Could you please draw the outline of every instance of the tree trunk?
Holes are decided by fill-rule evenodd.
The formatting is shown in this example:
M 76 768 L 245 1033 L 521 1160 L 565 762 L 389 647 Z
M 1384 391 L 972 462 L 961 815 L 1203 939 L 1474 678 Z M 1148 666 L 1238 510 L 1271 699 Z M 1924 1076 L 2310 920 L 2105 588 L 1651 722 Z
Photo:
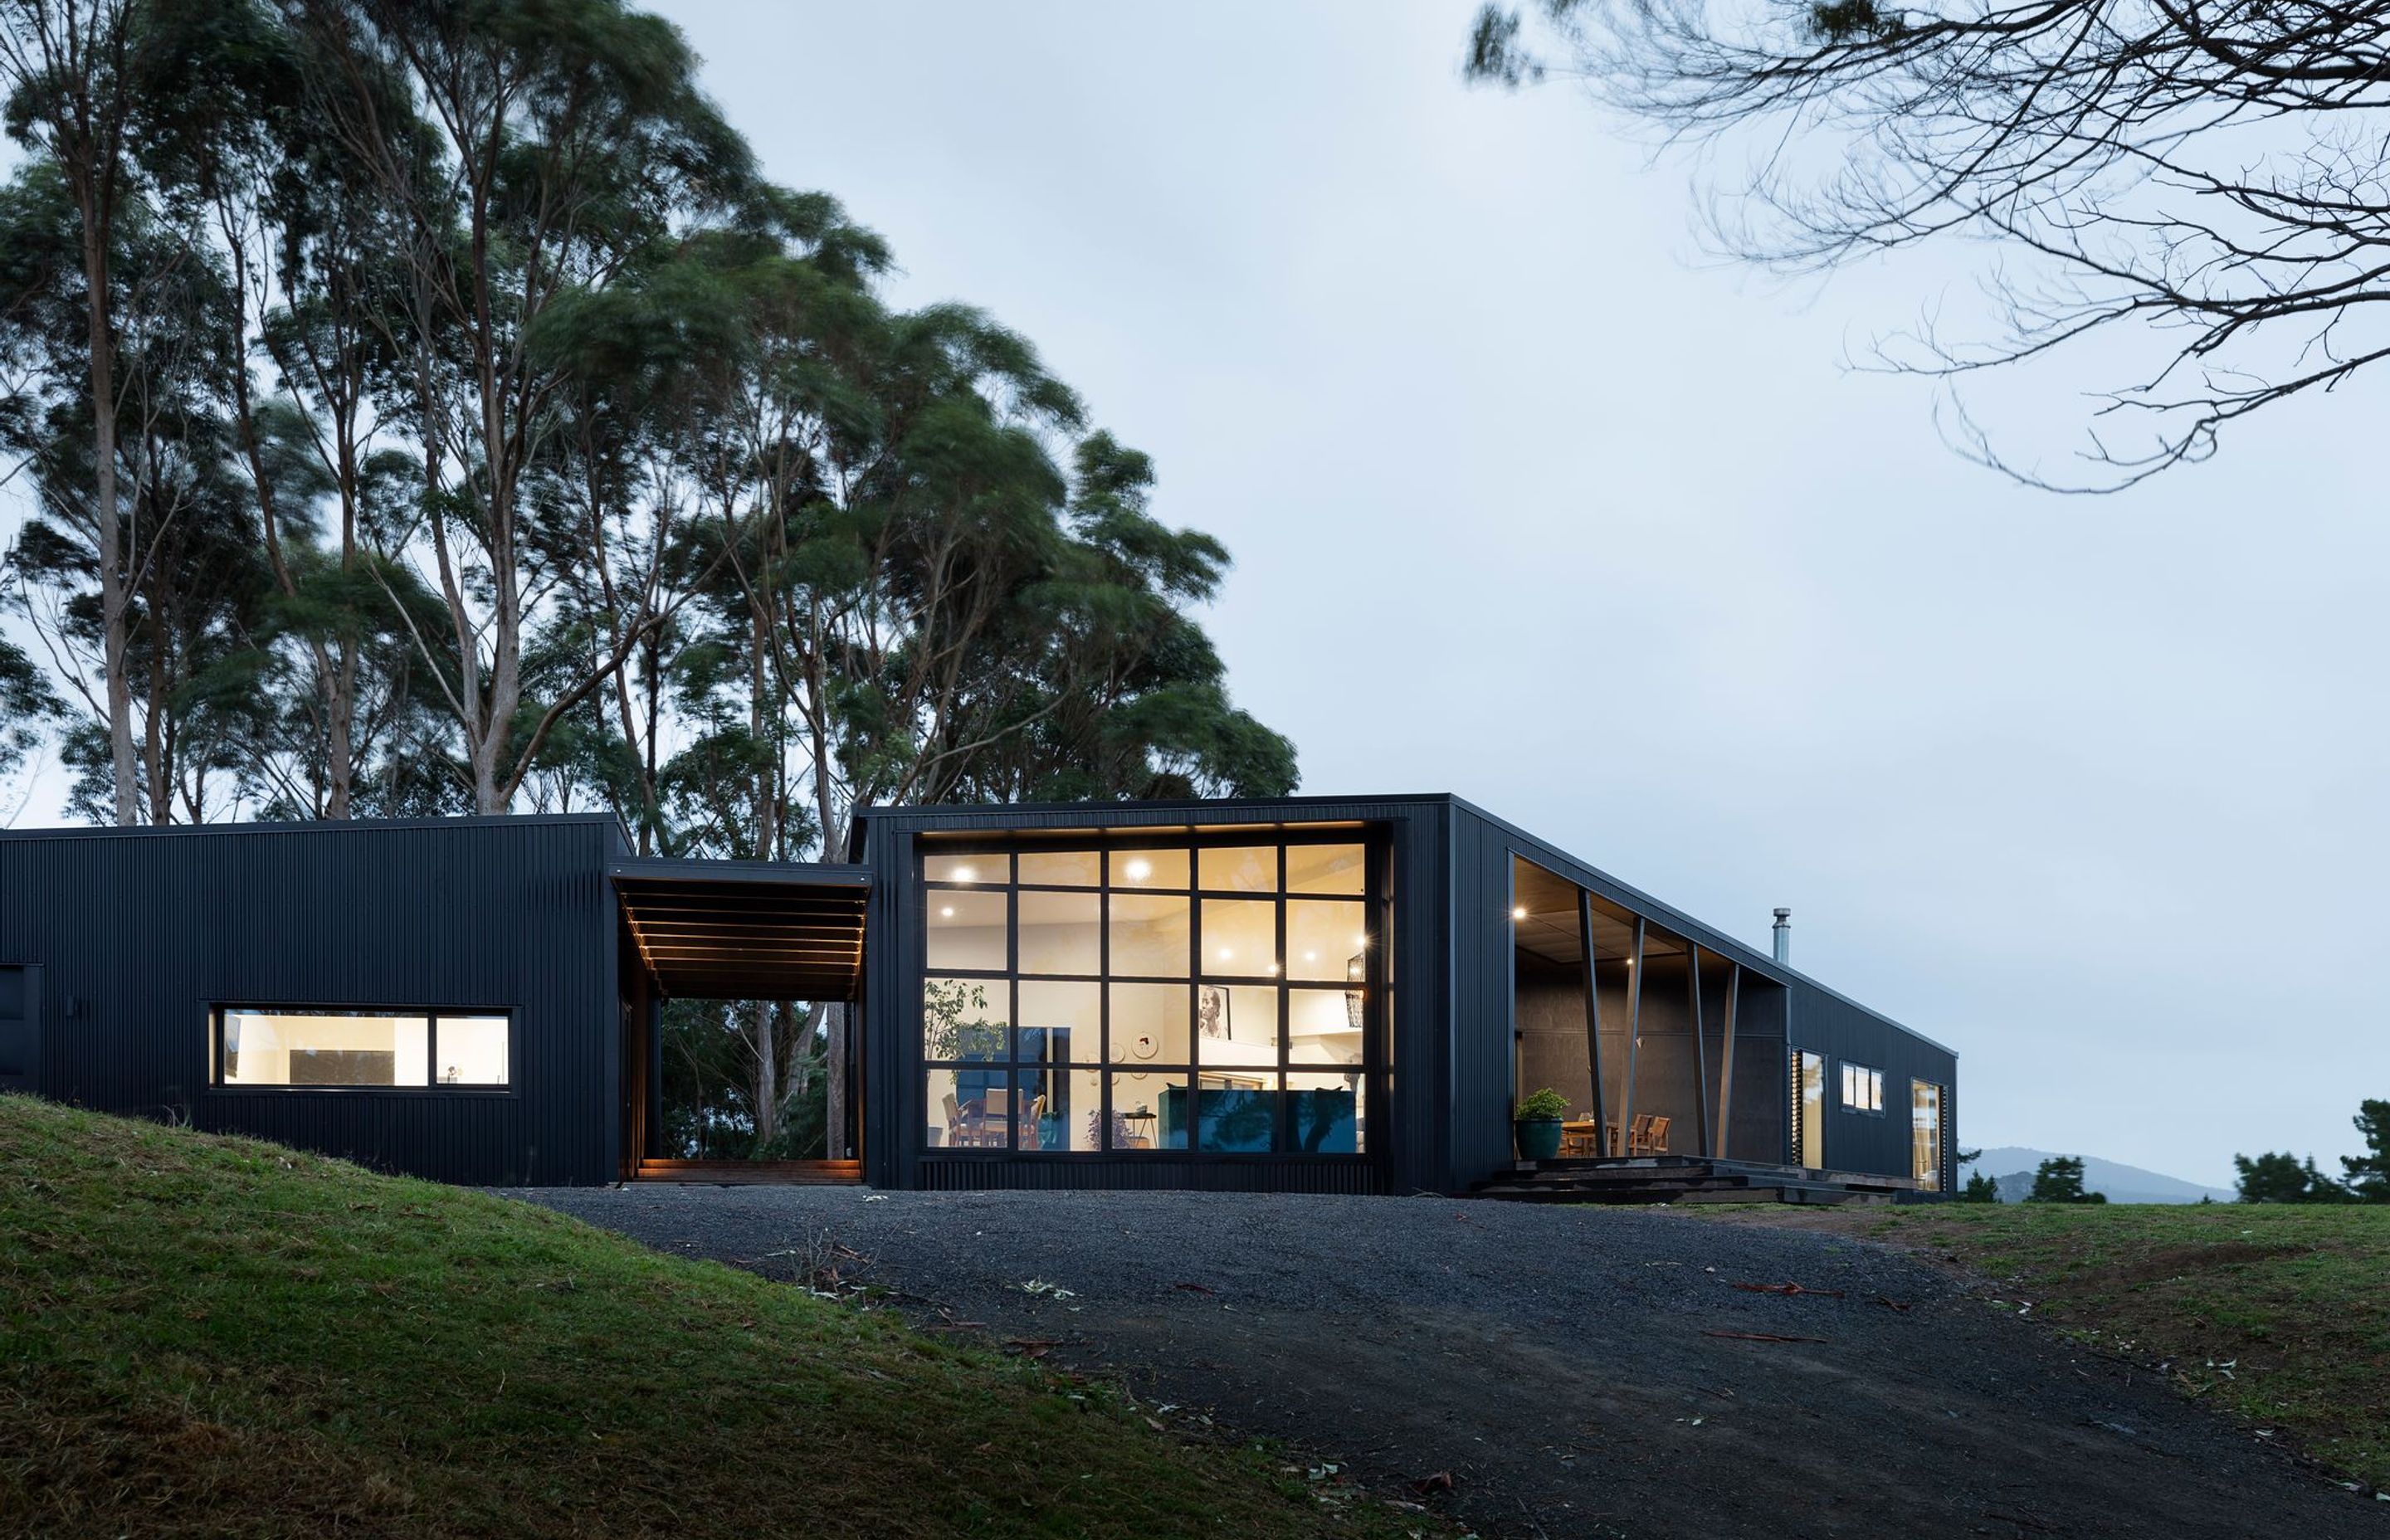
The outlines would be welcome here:
M 84 167 L 85 188 L 80 200 L 87 300 L 90 386 L 94 421 L 95 507 L 102 617 L 105 684 L 116 824 L 127 827 L 140 822 L 140 781 L 133 731 L 129 682 L 125 674 L 129 630 L 129 597 L 118 505 L 117 423 L 107 230 L 96 227 L 105 221 L 87 183 L 95 172 Z
M 776 1010 L 772 1003 L 758 1001 L 753 1004 L 752 1046 L 755 1057 L 752 1111 L 755 1136 L 755 1154 L 760 1156 L 777 1136 L 779 1130 L 780 1098 L 778 1077 L 777 1033 L 775 1028 Z
M 846 1006 L 835 1002 L 825 1008 L 825 1157 L 831 1159 L 850 1158 L 852 1152 L 847 1136 L 848 1098 L 847 1094 Z M 836 859 L 838 831 L 836 801 L 826 733 L 820 728 L 828 709 L 817 693 L 815 720 L 815 786 L 821 829 L 822 859 Z

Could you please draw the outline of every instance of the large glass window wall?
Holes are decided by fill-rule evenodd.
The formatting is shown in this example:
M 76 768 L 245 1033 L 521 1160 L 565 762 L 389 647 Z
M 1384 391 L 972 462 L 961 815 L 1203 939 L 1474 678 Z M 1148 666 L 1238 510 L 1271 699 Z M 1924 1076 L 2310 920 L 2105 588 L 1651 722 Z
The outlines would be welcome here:
M 1369 894 L 1369 848 L 1348 831 L 1280 841 L 1203 836 L 1099 847 L 933 851 L 922 863 L 926 946 L 922 1015 L 926 1141 L 931 1148 L 1046 1154 L 1364 1154 L 1375 1065 L 1372 993 L 1383 979 L 1384 903 Z

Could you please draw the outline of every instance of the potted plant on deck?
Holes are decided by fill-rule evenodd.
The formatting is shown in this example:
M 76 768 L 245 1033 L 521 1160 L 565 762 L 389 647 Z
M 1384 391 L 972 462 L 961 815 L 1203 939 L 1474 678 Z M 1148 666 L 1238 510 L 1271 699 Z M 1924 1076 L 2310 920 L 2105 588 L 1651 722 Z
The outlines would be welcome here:
M 1556 1158 L 1562 1141 L 1562 1121 L 1569 1108 L 1567 1098 L 1551 1087 L 1545 1087 L 1530 1094 L 1518 1104 L 1514 1117 L 1514 1135 L 1520 1157 L 1524 1161 L 1542 1161 Z

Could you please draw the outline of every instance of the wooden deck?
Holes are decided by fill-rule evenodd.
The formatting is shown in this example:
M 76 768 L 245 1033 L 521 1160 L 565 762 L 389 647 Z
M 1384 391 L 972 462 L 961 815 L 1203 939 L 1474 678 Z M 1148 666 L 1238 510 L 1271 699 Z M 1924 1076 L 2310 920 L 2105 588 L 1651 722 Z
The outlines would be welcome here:
M 1937 1200 L 1940 1195 L 1921 1191 L 1914 1180 L 1865 1174 L 1813 1170 L 1746 1161 L 1665 1155 L 1653 1157 L 1560 1159 L 1548 1161 L 1514 1161 L 1475 1187 L 1472 1196 L 1509 1201 L 1625 1204 L 1728 1202 L 1760 1203 L 1861 1204 Z
M 635 1181 L 720 1186 L 859 1186 L 863 1180 L 860 1161 L 824 1161 L 646 1160 L 639 1162 Z

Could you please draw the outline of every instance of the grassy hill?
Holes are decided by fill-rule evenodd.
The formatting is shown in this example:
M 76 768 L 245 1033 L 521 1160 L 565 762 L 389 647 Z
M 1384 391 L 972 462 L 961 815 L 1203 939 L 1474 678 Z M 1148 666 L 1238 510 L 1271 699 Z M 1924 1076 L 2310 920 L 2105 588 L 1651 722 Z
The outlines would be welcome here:
M 2185 1393 L 2268 1429 L 2334 1468 L 2390 1491 L 2390 1206 L 1931 1204 L 1770 1218 L 1935 1251 L 1998 1281 L 2008 1308 L 2023 1308 L 2096 1346 L 2160 1364 Z
M 1444 1529 L 1357 1495 L 1306 1485 L 1256 1450 L 1185 1442 L 1105 1393 L 729 1269 L 663 1257 L 553 1213 L 466 1191 L 384 1176 L 259 1142 L 204 1136 L 0 1096 L 0 1531 L 47 1535 L 804 1535 L 1395 1536 Z

